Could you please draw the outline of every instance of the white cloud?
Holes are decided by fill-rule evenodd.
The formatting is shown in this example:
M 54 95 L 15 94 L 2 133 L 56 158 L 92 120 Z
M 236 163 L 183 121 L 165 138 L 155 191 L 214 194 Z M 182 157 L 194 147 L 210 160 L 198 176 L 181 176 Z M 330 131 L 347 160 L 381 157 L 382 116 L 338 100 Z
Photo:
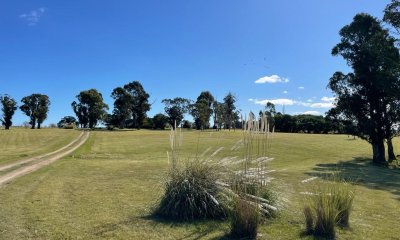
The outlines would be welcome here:
M 304 115 L 321 115 L 320 112 L 316 111 L 307 111 L 302 113 Z
M 282 94 L 287 94 L 289 92 L 286 90 L 282 92 L 284 93 Z
M 285 83 L 289 82 L 289 80 L 288 78 L 284 78 L 277 75 L 270 75 L 272 76 L 267 76 L 260 78 L 255 81 L 256 84 L 271 83 Z
M 314 103 L 309 106 L 312 108 L 330 108 L 334 107 L 334 104 L 331 102 L 326 102 L 322 103 Z
M 296 102 L 290 99 L 263 99 L 265 100 L 252 99 L 252 102 L 259 105 L 265 105 L 269 102 L 274 104 L 277 105 L 294 105 L 295 103 Z
M 46 11 L 46 9 L 42 7 L 27 13 L 23 14 L 22 13 L 19 17 L 27 22 L 28 26 L 34 26 L 38 24 L 41 18 Z
M 299 90 L 303 90 L 306 89 L 302 86 L 299 86 L 298 88 Z
M 265 105 L 269 102 L 274 104 L 277 105 L 285 105 L 289 106 L 294 105 L 305 107 L 314 108 L 324 108 L 328 109 L 333 107 L 336 105 L 332 102 L 319 102 L 313 103 L 313 99 L 309 99 L 305 102 L 300 100 L 286 99 L 287 98 L 279 99 L 255 99 L 251 98 L 247 100 L 249 101 L 259 105 Z
M 321 98 L 321 101 L 326 102 L 332 102 L 336 99 L 333 97 L 329 97 L 323 96 L 325 97 Z

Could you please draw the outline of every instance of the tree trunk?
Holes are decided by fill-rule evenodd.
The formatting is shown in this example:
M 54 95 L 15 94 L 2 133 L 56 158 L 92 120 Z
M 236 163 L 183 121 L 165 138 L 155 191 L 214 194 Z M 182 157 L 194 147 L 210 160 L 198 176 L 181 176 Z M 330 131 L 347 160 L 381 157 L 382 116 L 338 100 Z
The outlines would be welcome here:
M 5 125 L 5 130 L 9 130 L 10 126 L 9 125 Z
M 392 139 L 388 139 L 387 141 L 388 149 L 388 158 L 389 162 L 393 162 L 391 161 L 396 160 L 396 155 L 395 157 L 393 146 Z
M 378 141 L 374 143 L 372 143 L 373 155 L 373 163 L 375 164 L 382 165 L 386 165 L 385 152 L 385 148 L 383 140 L 382 141 Z
M 38 122 L 37 127 L 37 129 L 40 129 L 41 128 L 41 124 L 42 123 Z
M 36 121 L 36 119 L 32 120 L 31 121 L 31 129 L 35 129 Z

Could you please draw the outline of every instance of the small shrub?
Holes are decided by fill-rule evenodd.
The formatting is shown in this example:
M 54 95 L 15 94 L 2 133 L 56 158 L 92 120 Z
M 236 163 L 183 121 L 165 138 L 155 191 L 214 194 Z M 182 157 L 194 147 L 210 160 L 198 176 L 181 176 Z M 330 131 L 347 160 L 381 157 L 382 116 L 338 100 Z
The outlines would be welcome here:
M 259 212 L 257 208 L 253 203 L 242 198 L 238 197 L 235 201 L 230 216 L 230 222 L 231 236 L 239 238 L 244 238 L 255 239 L 257 236 L 257 232 L 259 224 Z

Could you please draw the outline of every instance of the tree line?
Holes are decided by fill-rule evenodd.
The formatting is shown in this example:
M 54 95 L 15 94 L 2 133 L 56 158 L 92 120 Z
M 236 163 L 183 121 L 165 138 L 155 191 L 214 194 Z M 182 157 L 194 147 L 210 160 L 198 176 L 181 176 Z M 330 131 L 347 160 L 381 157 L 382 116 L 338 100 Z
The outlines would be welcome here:
M 228 93 L 222 102 L 218 102 L 209 91 L 202 91 L 196 101 L 184 98 L 178 97 L 171 99 L 163 99 L 162 102 L 165 105 L 163 113 L 156 114 L 153 118 L 148 118 L 147 113 L 151 108 L 149 101 L 150 96 L 139 81 L 133 81 L 122 86 L 114 88 L 111 94 L 112 99 L 114 100 L 112 113 L 108 113 L 109 107 L 104 101 L 102 94 L 97 89 L 91 89 L 82 91 L 76 96 L 76 100 L 71 103 L 72 109 L 76 117 L 72 116 L 65 116 L 58 122 L 57 126 L 61 128 L 72 128 L 76 127 L 85 128 L 94 128 L 100 123 L 106 125 L 109 129 L 118 128 L 143 128 L 164 129 L 168 123 L 171 127 L 180 126 L 190 128 L 194 126 L 201 131 L 210 127 L 210 118 L 214 119 L 213 129 L 234 129 L 239 126 L 239 112 L 236 107 L 236 98 L 232 93 Z M 29 117 L 29 123 L 32 129 L 36 128 L 40 129 L 43 122 L 47 117 L 50 105 L 50 100 L 48 96 L 43 94 L 32 94 L 21 99 L 21 106 L 18 107 L 23 113 Z M 0 97 L 3 116 L 0 120 L 5 129 L 9 129 L 12 125 L 12 118 L 15 112 L 18 108 L 16 100 L 7 94 Z M 194 120 L 194 124 L 184 119 L 186 114 L 192 115 Z
M 36 126 L 39 130 L 41 127 L 41 125 L 47 117 L 49 111 L 50 101 L 48 96 L 43 94 L 32 94 L 21 99 L 22 105 L 18 108 L 29 117 L 29 123 L 33 130 Z M 2 108 L 1 108 L 3 115 L 0 120 L 5 129 L 9 129 L 12 125 L 12 118 L 14 114 L 18 107 L 15 99 L 8 95 L 3 95 L 5 96 L 0 96 L 0 101 Z

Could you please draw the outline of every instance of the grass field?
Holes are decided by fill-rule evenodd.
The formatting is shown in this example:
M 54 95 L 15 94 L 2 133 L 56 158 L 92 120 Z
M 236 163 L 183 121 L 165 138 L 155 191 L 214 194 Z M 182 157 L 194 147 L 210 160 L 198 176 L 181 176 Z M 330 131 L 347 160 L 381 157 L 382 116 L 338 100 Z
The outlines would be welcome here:
M 143 131 L 93 132 L 87 143 L 71 156 L 18 179 L 0 188 L 0 239 L 7 239 L 147 239 L 223 239 L 229 229 L 227 222 L 219 221 L 201 221 L 189 224 L 169 222 L 150 217 L 151 208 L 162 194 L 162 180 L 167 167 L 166 153 L 169 148 L 168 131 Z M 275 158 L 269 168 L 277 170 L 270 175 L 275 178 L 272 182 L 281 199 L 285 199 L 283 208 L 278 217 L 263 224 L 260 230 L 261 239 L 312 239 L 301 235 L 304 225 L 302 210 L 304 196 L 299 193 L 311 189 L 319 180 L 308 183 L 300 182 L 314 176 L 320 176 L 322 180 L 327 172 L 337 170 L 345 177 L 355 180 L 356 196 L 354 202 L 354 209 L 350 221 L 351 229 L 338 231 L 338 239 L 399 239 L 398 226 L 400 219 L 400 171 L 371 166 L 368 158 L 371 154 L 369 146 L 366 142 L 338 135 L 276 134 L 273 139 L 270 155 Z M 240 131 L 215 133 L 184 132 L 184 146 L 183 155 L 190 156 L 203 151 L 209 146 L 226 148 L 218 156 L 233 156 L 241 153 L 229 150 L 241 137 Z M 19 153 L 16 145 L 22 137 L 10 137 L 14 134 L 23 135 L 25 133 L 9 131 L 8 145 L 0 147 L 3 153 L 11 150 L 11 158 L 17 158 Z M 39 146 L 45 145 L 43 138 L 54 138 L 46 143 L 52 144 L 61 136 L 59 130 L 43 130 L 43 134 L 35 135 Z M 24 154 L 36 154 L 38 150 L 33 145 L 24 148 Z M 65 132 L 65 138 L 73 138 L 77 131 Z M 395 142 L 395 150 L 399 150 L 399 142 Z M 9 161 L 3 154 L 0 161 Z M 1 131 L 0 136 L 6 134 Z
M 33 157 L 53 151 L 66 145 L 75 139 L 79 135 L 79 131 L 73 131 L 58 129 L 18 129 L 14 128 L 10 130 L 6 130 L 0 129 L 0 165 L 12 162 L 16 160 L 25 159 L 31 157 Z

